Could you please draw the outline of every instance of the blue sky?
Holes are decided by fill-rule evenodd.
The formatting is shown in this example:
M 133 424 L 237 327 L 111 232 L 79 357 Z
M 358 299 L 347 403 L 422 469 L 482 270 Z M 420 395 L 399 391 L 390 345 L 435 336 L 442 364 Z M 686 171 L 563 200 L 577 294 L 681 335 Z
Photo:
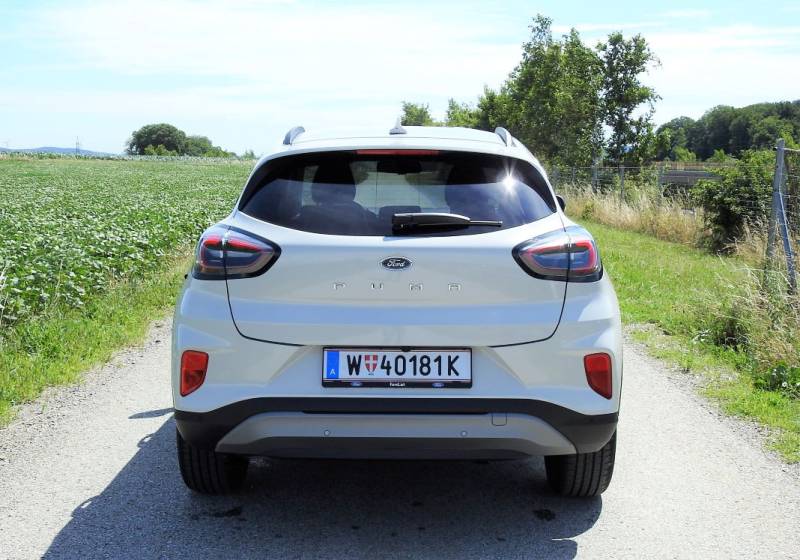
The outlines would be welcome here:
M 662 62 L 645 77 L 663 98 L 656 106 L 657 123 L 683 114 L 696 118 L 715 104 L 744 105 L 757 102 L 800 98 L 800 2 L 761 3 L 732 1 L 651 3 L 643 2 L 477 2 L 469 1 L 337 2 L 290 0 L 193 2 L 158 0 L 103 2 L 70 1 L 50 2 L 3 0 L 0 4 L 0 147 L 73 146 L 77 135 L 85 149 L 119 152 L 131 131 L 146 123 L 168 121 L 192 134 L 204 134 L 226 149 L 268 151 L 289 128 L 299 123 L 309 128 L 394 122 L 402 100 L 428 102 L 434 114 L 442 115 L 448 98 L 473 102 L 485 86 L 498 87 L 518 61 L 531 18 L 539 12 L 551 18 L 558 35 L 575 26 L 590 45 L 617 29 L 628 35 L 643 33 Z

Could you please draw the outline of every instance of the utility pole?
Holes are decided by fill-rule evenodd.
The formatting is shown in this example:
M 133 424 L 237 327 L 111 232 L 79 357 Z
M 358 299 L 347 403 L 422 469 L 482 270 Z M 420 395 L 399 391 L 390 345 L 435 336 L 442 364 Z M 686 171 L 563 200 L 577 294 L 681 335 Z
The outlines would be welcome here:
M 80 144 L 79 137 L 76 136 L 75 147 L 75 155 L 78 156 L 80 152 Z

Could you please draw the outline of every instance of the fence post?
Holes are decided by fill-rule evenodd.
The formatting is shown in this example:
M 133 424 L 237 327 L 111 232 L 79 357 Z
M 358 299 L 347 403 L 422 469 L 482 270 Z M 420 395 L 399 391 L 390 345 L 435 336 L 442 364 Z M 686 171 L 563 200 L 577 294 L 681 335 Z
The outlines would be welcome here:
M 772 268 L 775 250 L 775 240 L 780 212 L 782 207 L 782 197 L 780 192 L 782 180 L 783 164 L 785 142 L 782 138 L 778 140 L 776 151 L 776 159 L 775 170 L 773 180 L 771 212 L 769 220 L 767 250 L 766 253 L 768 270 Z
M 782 234 L 783 245 L 787 266 L 787 275 L 789 283 L 789 294 L 796 294 L 796 275 L 794 263 L 794 258 L 788 226 L 786 213 L 782 195 L 780 198 L 780 223 Z
M 592 185 L 593 191 L 597 192 L 599 190 L 598 169 L 598 162 L 596 158 L 592 162 L 592 169 L 591 167 L 592 175 Z
M 576 170 L 575 166 L 572 166 L 571 173 L 571 185 L 574 189 L 575 184 L 576 174 Z
M 625 174 L 624 167 L 621 162 L 619 165 L 620 188 L 620 202 L 624 202 L 624 188 Z
M 659 163 L 657 174 L 657 187 L 660 195 L 662 194 L 663 186 L 663 179 L 664 165 L 663 161 Z

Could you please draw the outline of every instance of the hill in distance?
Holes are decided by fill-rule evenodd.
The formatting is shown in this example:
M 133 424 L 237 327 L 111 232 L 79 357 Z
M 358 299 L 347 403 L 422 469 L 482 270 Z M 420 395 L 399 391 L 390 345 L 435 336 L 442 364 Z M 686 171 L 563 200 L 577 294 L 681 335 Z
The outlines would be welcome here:
M 12 152 L 17 153 L 48 153 L 57 154 L 74 155 L 76 152 L 74 148 L 50 147 L 24 148 L 25 149 L 13 148 L 6 148 L 0 147 L 0 153 L 8 153 Z M 78 149 L 78 154 L 84 156 L 107 156 L 120 155 L 106 152 L 100 152 L 82 149 Z

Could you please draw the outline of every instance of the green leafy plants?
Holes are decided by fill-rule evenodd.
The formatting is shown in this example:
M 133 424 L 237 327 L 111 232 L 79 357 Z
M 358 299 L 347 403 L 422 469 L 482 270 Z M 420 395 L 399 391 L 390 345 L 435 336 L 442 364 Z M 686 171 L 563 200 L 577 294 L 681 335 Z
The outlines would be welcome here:
M 235 160 L 139 161 L 52 158 L 0 157 L 0 225 L 5 235 L 0 247 L 0 421 L 8 418 L 12 405 L 34 398 L 48 385 L 73 381 L 86 369 L 109 358 L 113 351 L 142 337 L 149 322 L 172 305 L 188 264 L 187 257 L 202 229 L 228 214 L 253 164 Z
M 82 308 L 89 299 L 117 280 L 145 275 L 162 264 L 166 255 L 182 244 L 193 241 L 205 227 L 223 216 L 231 209 L 251 165 L 238 162 L 164 162 L 7 158 L 0 160 L 0 226 L 5 234 L 0 249 L 0 328 L 30 320 L 58 306 Z

